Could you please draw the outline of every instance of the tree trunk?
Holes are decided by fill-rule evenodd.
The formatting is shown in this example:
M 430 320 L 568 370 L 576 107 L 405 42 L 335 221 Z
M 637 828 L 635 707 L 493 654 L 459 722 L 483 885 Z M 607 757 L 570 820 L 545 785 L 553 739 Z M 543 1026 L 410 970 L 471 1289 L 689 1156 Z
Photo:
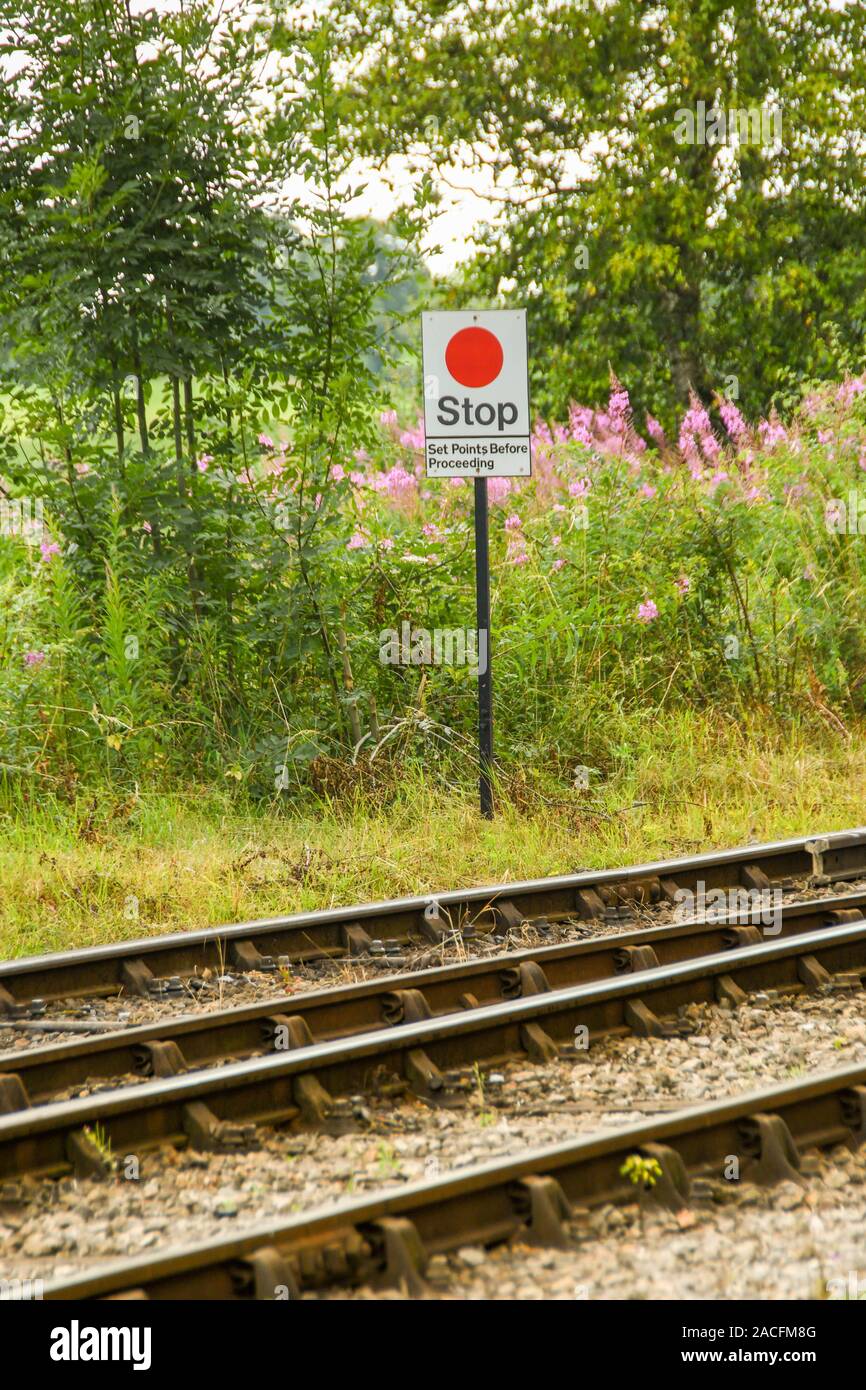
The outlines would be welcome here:
M 661 291 L 662 311 L 661 336 L 666 348 L 673 382 L 678 398 L 684 405 L 688 405 L 691 389 L 706 401 L 711 392 L 705 369 L 699 355 L 700 311 L 700 288 L 695 286 L 673 288 L 665 287 Z

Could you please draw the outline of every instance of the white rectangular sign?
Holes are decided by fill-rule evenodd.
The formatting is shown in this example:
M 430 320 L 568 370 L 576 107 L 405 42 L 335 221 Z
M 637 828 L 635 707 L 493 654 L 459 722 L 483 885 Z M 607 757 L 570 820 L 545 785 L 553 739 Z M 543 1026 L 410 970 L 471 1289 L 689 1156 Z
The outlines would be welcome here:
M 531 475 L 530 420 L 525 310 L 426 311 L 422 316 L 422 339 L 425 407 L 426 471 L 427 477 L 498 477 Z

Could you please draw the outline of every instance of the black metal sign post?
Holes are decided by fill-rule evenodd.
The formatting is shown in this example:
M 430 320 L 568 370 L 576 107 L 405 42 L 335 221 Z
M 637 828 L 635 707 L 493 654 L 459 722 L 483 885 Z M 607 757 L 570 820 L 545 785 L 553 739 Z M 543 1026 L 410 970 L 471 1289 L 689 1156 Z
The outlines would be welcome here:
M 492 654 L 490 627 L 490 592 L 488 478 L 531 477 L 531 438 L 525 309 L 515 310 L 455 310 L 425 311 L 422 315 L 422 348 L 424 393 L 425 468 L 427 478 L 474 479 L 474 506 L 478 695 L 479 793 L 481 816 L 492 820 L 494 811 L 493 782 Z
M 477 641 L 478 649 L 478 719 L 480 811 L 485 819 L 493 819 L 493 794 L 491 778 L 493 759 L 491 644 L 490 637 L 490 581 L 487 478 L 477 476 L 474 480 L 474 507 Z

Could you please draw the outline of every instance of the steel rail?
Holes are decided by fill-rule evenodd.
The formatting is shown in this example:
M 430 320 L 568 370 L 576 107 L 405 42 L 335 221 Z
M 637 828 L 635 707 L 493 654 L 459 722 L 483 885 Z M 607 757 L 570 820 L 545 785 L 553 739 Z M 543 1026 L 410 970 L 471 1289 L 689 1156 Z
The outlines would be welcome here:
M 623 903 L 667 901 L 680 889 L 744 887 L 753 890 L 800 877 L 825 885 L 866 874 L 866 827 L 804 837 L 616 869 L 586 872 L 284 916 L 33 957 L 0 963 L 0 1009 L 12 1014 L 28 1001 L 90 995 L 157 992 L 164 978 L 193 977 L 206 969 L 273 969 L 278 960 L 300 961 L 365 953 L 373 941 L 402 945 L 415 941 L 440 942 L 455 932 L 504 930 L 522 920 L 597 917 Z
M 169 1143 L 222 1152 L 248 1144 L 255 1125 L 295 1123 L 312 1127 L 344 1126 L 353 1116 L 353 1095 L 377 1090 L 390 1096 L 411 1092 L 433 1104 L 448 1097 L 449 1073 L 478 1063 L 487 1066 L 518 1057 L 549 1062 L 561 1056 L 561 1048 L 585 1042 L 609 1034 L 663 1035 L 671 1029 L 662 1019 L 691 1004 L 727 999 L 735 1005 L 751 991 L 775 987 L 792 993 L 825 987 L 840 972 L 859 985 L 866 970 L 866 925 L 843 926 L 602 982 L 530 997 L 342 1041 L 301 1047 L 297 1050 L 105 1092 L 78 1100 L 51 1103 L 0 1117 L 0 1179 L 19 1175 L 105 1175 L 107 1147 L 118 1158 Z
M 365 1199 L 335 1204 L 290 1218 L 262 1223 L 239 1233 L 135 1258 L 45 1286 L 44 1297 L 50 1300 L 84 1300 L 102 1298 L 203 1299 L 283 1299 L 334 1286 L 391 1285 L 415 1296 L 426 1291 L 424 1276 L 429 1257 L 467 1244 L 492 1246 L 516 1237 L 530 1244 L 568 1246 L 571 1209 L 634 1200 L 635 1190 L 622 1171 L 625 1160 L 635 1153 L 655 1160 L 660 1176 L 651 1194 L 674 1210 L 689 1205 L 691 1179 L 697 1175 L 731 1181 L 731 1158 L 738 1159 L 740 1180 L 768 1184 L 783 1179 L 799 1180 L 801 1151 L 810 1148 L 861 1144 L 866 1136 L 866 1066 L 860 1065 L 690 1108 L 662 1120 L 656 1119 L 480 1165 L 460 1175 L 409 1184 Z
M 256 1003 L 203 1014 L 172 1016 L 78 1041 L 0 1054 L 0 1113 L 43 1102 L 72 1087 L 135 1076 L 166 1076 L 224 1061 L 273 1052 L 278 1036 L 287 1047 L 334 1040 L 538 993 L 567 988 L 736 949 L 761 940 L 760 929 L 739 914 L 727 914 L 715 920 L 704 919 L 545 947 L 537 947 L 415 972 L 299 994 L 277 996 Z M 862 922 L 866 911 L 866 892 L 785 905 L 780 912 L 778 940 L 845 923 Z M 14 1075 L 21 1085 L 9 1084 Z

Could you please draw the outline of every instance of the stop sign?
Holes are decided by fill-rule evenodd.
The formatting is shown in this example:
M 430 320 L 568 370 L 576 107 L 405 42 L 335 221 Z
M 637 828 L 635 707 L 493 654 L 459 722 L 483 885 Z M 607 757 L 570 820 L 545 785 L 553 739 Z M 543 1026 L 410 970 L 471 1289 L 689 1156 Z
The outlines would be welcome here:
M 429 477 L 527 476 L 531 471 L 530 431 L 525 310 L 430 311 L 422 316 L 425 405 L 426 471 Z

